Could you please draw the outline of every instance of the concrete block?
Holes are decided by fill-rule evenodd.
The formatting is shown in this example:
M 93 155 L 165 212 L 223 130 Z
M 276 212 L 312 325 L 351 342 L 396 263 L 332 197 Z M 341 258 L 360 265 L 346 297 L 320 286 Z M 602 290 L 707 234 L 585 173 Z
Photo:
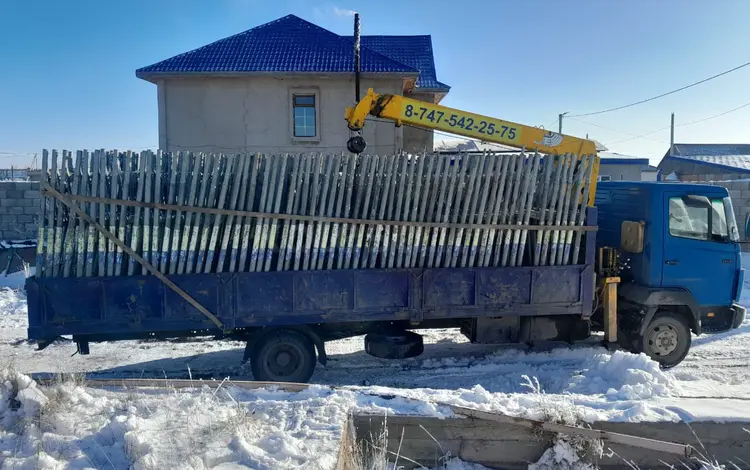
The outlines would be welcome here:
M 38 181 L 32 181 L 30 182 L 29 183 L 29 189 L 31 190 L 35 190 L 39 191 L 40 189 L 40 182 Z
M 16 206 L 16 199 L 4 198 L 0 200 L 0 207 L 7 207 Z
M 40 191 L 36 190 L 27 190 L 23 192 L 23 197 L 26 199 L 38 199 L 40 196 Z
M 9 214 L 18 215 L 22 215 L 24 212 L 24 208 L 19 206 L 8 207 L 8 212 Z
M 34 221 L 34 216 L 30 215 L 19 215 L 18 214 L 17 219 L 19 223 L 33 223 Z
M 38 228 L 38 224 L 36 223 L 26 223 L 24 227 L 29 234 L 28 238 L 35 238 L 37 234 Z
M 7 197 L 10 198 L 23 199 L 24 197 L 24 192 L 23 190 L 15 189 L 9 189 L 7 192 Z
M 729 192 L 730 197 L 734 200 L 735 199 L 740 199 L 742 196 L 742 192 L 739 190 L 730 189 Z
M 32 206 L 24 207 L 24 214 L 36 215 L 39 213 L 40 209 L 38 205 L 34 205 Z
M 17 201 L 17 206 L 22 207 L 27 207 L 36 206 L 38 203 L 38 201 L 33 199 L 20 199 L 18 200 Z
M 4 199 L 8 197 L 7 190 L 8 189 L 0 189 L 0 199 Z

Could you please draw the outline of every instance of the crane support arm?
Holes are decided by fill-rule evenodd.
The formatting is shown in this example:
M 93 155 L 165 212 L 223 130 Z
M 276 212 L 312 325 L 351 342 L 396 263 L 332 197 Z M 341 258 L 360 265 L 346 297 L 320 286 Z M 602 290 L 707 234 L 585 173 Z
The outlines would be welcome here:
M 555 133 L 539 128 L 493 118 L 409 98 L 398 95 L 377 94 L 370 88 L 366 94 L 355 107 L 346 109 L 346 118 L 349 129 L 359 132 L 365 126 L 365 118 L 369 115 L 394 121 L 397 126 L 407 124 L 429 129 L 438 130 L 475 139 L 548 154 L 596 155 L 597 151 L 593 141 Z

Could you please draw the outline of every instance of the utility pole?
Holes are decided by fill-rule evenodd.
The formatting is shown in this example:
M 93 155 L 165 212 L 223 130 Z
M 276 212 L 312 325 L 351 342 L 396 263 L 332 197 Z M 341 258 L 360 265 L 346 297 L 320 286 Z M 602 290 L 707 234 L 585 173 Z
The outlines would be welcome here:
M 558 121 L 558 133 L 562 135 L 563 118 L 565 115 L 569 113 L 570 112 L 566 112 L 559 114 Z
M 674 121 L 674 117 L 675 117 L 674 113 L 671 113 L 671 117 L 670 136 L 670 141 L 669 156 L 673 156 L 674 154 L 674 126 L 675 128 Z

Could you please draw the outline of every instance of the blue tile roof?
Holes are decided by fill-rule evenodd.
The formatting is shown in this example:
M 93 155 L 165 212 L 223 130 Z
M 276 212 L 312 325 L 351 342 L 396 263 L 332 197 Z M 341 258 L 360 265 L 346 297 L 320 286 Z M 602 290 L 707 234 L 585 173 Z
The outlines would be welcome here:
M 664 159 L 686 160 L 718 167 L 745 172 L 750 172 L 750 144 L 674 144 L 674 154 L 670 156 L 668 151 Z
M 294 15 L 288 15 L 279 19 L 137 70 L 136 75 L 141 78 L 149 78 L 159 74 L 272 72 L 296 72 L 341 73 L 353 71 L 353 47 L 351 37 L 340 36 Z M 386 36 L 364 36 L 360 56 L 362 73 L 387 73 L 411 75 L 418 75 L 421 80 L 420 86 L 431 88 L 448 87 L 436 80 L 430 36 L 394 37 L 393 42 Z M 365 41 L 373 43 L 370 48 Z
M 432 46 L 431 35 L 419 35 L 417 36 L 361 36 L 361 46 L 377 52 L 390 58 L 419 70 L 420 74 L 415 85 L 419 88 L 438 90 L 446 92 L 451 88 L 437 79 Z

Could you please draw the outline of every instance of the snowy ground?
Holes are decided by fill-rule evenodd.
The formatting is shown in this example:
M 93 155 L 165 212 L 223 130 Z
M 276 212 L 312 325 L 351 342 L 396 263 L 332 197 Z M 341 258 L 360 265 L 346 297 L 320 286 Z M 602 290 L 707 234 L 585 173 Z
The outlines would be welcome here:
M 364 354 L 360 337 L 327 344 L 330 357 L 328 368 L 319 367 L 311 382 L 337 386 L 335 390 L 321 385 L 300 393 L 242 390 L 225 383 L 219 391 L 119 392 L 97 390 L 74 384 L 60 385 L 42 396 L 24 376 L 7 372 L 12 369 L 21 374 L 53 374 L 61 372 L 86 372 L 90 378 L 133 377 L 206 378 L 250 379 L 249 372 L 240 366 L 242 344 L 199 340 L 163 342 L 133 341 L 92 345 L 91 356 L 72 356 L 74 345 L 62 342 L 39 352 L 26 341 L 26 303 L 22 290 L 23 274 L 1 277 L 0 298 L 0 383 L 0 453 L 0 468 L 57 468 L 67 461 L 70 468 L 167 468 L 174 458 L 187 463 L 180 468 L 232 468 L 237 465 L 253 468 L 333 468 L 342 424 L 349 410 L 449 416 L 450 412 L 440 402 L 539 418 L 545 409 L 575 410 L 579 417 L 590 422 L 601 420 L 648 421 L 661 420 L 750 419 L 750 321 L 730 333 L 695 338 L 690 356 L 678 367 L 666 373 L 646 357 L 585 346 L 533 352 L 470 344 L 456 330 L 425 330 L 425 355 L 404 362 L 380 360 Z M 19 393 L 15 401 L 7 398 L 19 389 L 32 391 Z M 750 305 L 750 287 L 742 301 Z M 13 409 L 2 409 L 14 402 Z

